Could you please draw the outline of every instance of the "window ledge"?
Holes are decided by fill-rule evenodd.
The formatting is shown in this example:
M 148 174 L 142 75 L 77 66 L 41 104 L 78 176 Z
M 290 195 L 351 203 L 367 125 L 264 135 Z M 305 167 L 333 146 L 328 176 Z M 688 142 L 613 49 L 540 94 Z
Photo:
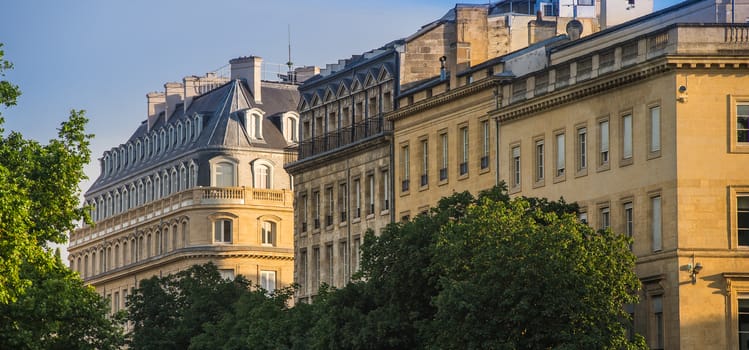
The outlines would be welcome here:
M 361 220 L 361 218 L 359 217 L 352 219 L 352 224 L 355 224 L 360 222 Z
M 604 163 L 606 164 L 599 165 L 597 168 L 597 172 L 601 172 L 610 170 L 610 163 Z
M 374 219 L 375 215 L 374 213 L 370 213 L 372 214 L 368 214 L 366 217 L 366 220 L 369 220 Z
M 575 178 L 587 176 L 588 174 L 587 168 L 582 168 L 584 169 L 578 169 L 575 174 Z
M 661 152 L 659 149 L 658 151 L 650 152 L 649 151 L 647 159 L 649 160 L 659 158 L 661 157 Z
M 534 182 L 533 186 L 531 187 L 536 188 L 544 187 L 545 185 L 545 180 L 541 179 L 543 180 L 541 180 Z
M 629 157 L 631 158 L 621 159 L 619 162 L 619 167 L 623 167 L 631 165 L 634 163 L 633 158 L 634 157 Z
M 343 221 L 345 222 L 341 222 L 337 225 L 340 227 L 344 227 L 347 226 L 347 221 Z
M 380 213 L 380 215 L 389 215 L 389 209 L 384 209 L 386 210 L 382 210 Z

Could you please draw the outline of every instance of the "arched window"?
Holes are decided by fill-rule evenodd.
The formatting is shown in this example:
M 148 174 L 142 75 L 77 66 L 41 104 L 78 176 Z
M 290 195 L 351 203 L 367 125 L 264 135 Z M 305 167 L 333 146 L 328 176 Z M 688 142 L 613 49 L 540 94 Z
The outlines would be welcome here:
M 166 197 L 171 193 L 170 190 L 170 176 L 167 170 L 164 170 L 163 175 L 162 173 L 163 184 L 162 182 L 163 187 L 162 194 L 165 198 Z
M 188 188 L 187 185 L 188 180 L 186 167 L 185 167 L 183 163 L 180 167 L 179 182 L 179 191 L 184 190 Z
M 162 243 L 161 245 L 162 240 L 162 236 L 161 231 L 156 231 L 155 237 L 156 245 L 156 254 L 154 255 L 158 255 L 162 254 Z
M 107 194 L 107 200 L 106 198 L 107 203 L 106 208 L 106 217 L 110 217 L 112 215 L 113 211 L 113 202 L 111 194 Z
M 98 220 L 97 205 L 95 200 L 91 200 L 93 201 L 89 201 L 90 210 L 90 214 L 91 220 L 95 222 Z
M 137 206 L 137 193 L 136 188 L 134 184 L 130 184 L 130 194 L 129 199 L 130 203 L 130 207 L 133 208 Z
M 128 210 L 131 208 L 129 199 L 129 195 L 128 191 L 126 187 L 123 187 L 122 192 L 122 210 L 123 212 Z
M 134 147 L 132 143 L 129 143 L 128 146 L 128 153 L 129 163 L 131 164 L 135 162 L 135 158 L 136 154 L 134 151 Z
M 122 249 L 122 265 L 124 266 L 130 263 L 130 258 L 128 255 L 129 251 L 128 248 L 128 244 L 127 240 L 124 240 L 122 244 L 121 251 Z
M 168 148 L 173 149 L 173 145 L 177 144 L 176 143 L 176 139 L 175 130 L 174 126 L 170 126 L 169 129 L 169 138 L 168 142 L 169 144 Z
M 165 130 L 163 129 L 161 129 L 160 134 L 160 151 L 158 152 L 166 152 L 168 144 L 167 141 L 167 135 Z
M 136 142 L 136 161 L 142 161 L 144 156 L 143 151 L 143 145 L 140 140 L 139 138 Z
M 245 113 L 245 125 L 249 136 L 254 139 L 263 139 L 263 134 L 262 125 L 264 112 L 259 109 L 255 108 Z
M 99 220 L 103 220 L 105 217 L 105 210 L 104 199 L 101 197 L 99 197 L 98 204 L 98 210 L 97 219 Z
M 191 188 L 197 186 L 197 165 L 193 162 L 191 162 L 190 167 L 190 171 L 189 182 L 188 186 Z
M 192 138 L 192 123 L 190 119 L 186 119 L 185 123 L 186 142 L 189 142 Z
M 115 269 L 119 267 L 121 263 L 120 258 L 120 245 L 116 244 L 114 250 L 114 260 L 112 264 L 112 268 Z
M 131 240 L 130 255 L 131 263 L 134 263 L 138 261 L 138 245 L 135 237 L 134 236 Z M 140 238 L 140 242 L 142 245 L 142 235 Z
M 184 131 L 183 126 L 181 120 L 177 125 L 177 134 L 178 138 L 177 143 L 178 145 L 182 145 L 184 142 Z
M 283 129 L 282 131 L 285 139 L 289 142 L 298 142 L 299 122 L 298 124 L 299 117 L 297 113 L 293 112 L 287 112 L 282 115 L 283 121 Z
M 150 157 L 151 155 L 151 141 L 149 137 L 147 135 L 144 139 L 144 143 L 145 143 L 144 149 L 145 157 Z
M 77 259 L 76 267 L 77 267 L 76 271 L 80 274 L 79 275 L 83 276 L 83 273 L 81 263 L 81 258 L 80 255 Z
M 270 161 L 263 159 L 258 159 L 253 161 L 251 165 L 252 166 L 253 180 L 253 187 L 256 188 L 269 189 L 273 188 L 273 165 Z
M 177 193 L 179 190 L 179 182 L 177 170 L 173 167 L 171 170 L 171 193 Z
M 120 212 L 121 208 L 121 200 L 119 191 L 116 190 L 114 196 L 114 212 L 115 214 Z
M 83 272 L 83 276 L 84 278 L 88 277 L 89 273 L 89 256 L 85 254 L 84 259 Z
M 271 221 L 263 221 L 261 228 L 261 241 L 262 245 L 267 246 L 276 246 L 276 223 Z
M 144 256 L 145 258 L 149 258 L 151 256 L 152 252 L 152 240 L 150 232 L 146 237 L 145 253 Z
M 161 190 L 162 192 L 160 177 L 158 173 L 154 175 L 154 199 L 157 200 L 161 198 Z
M 178 245 L 178 227 L 176 223 L 172 225 L 171 234 L 171 243 L 170 250 L 174 250 L 177 249 Z
M 182 226 L 180 234 L 179 245 L 181 247 L 185 247 L 187 244 L 187 238 L 189 233 L 188 230 L 189 225 L 188 224 L 188 220 L 187 222 L 186 220 L 182 222 Z
M 194 127 L 195 131 L 194 134 L 193 139 L 197 139 L 197 138 L 200 134 L 202 131 L 202 116 L 196 114 L 194 118 L 194 123 L 195 123 Z
M 221 187 L 232 187 L 236 186 L 235 177 L 236 179 L 235 169 L 235 165 L 228 161 L 221 161 L 213 164 L 213 169 L 212 186 Z
M 151 181 L 150 177 L 146 177 L 145 192 L 145 203 L 149 202 L 153 200 L 153 184 Z
M 141 179 L 138 182 L 138 190 L 136 198 L 136 205 L 138 206 L 144 203 L 145 193 L 145 187 Z
M 113 150 L 112 161 L 113 165 L 112 170 L 115 171 L 119 168 L 119 161 L 118 152 L 115 150 Z

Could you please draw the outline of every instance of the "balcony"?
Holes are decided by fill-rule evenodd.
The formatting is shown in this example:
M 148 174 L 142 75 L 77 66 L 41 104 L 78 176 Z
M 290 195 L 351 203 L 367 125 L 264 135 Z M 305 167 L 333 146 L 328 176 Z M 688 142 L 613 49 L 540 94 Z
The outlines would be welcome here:
M 293 192 L 286 190 L 259 189 L 240 187 L 194 187 L 144 204 L 98 221 L 93 225 L 86 225 L 71 234 L 70 247 L 76 246 L 110 233 L 119 231 L 146 221 L 162 217 L 174 211 L 208 206 L 225 205 L 261 206 L 266 207 L 293 208 Z
M 344 127 L 310 139 L 306 139 L 293 146 L 286 148 L 286 162 L 290 163 L 303 160 L 327 152 L 343 148 L 352 144 L 379 136 L 392 131 L 392 123 L 385 120 L 381 114 L 365 121 L 357 123 L 353 125 Z

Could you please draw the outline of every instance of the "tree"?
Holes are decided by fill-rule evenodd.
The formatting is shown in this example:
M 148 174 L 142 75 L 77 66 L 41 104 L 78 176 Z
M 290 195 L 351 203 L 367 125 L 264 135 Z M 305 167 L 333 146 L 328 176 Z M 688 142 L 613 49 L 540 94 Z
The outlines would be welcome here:
M 248 292 L 249 282 L 241 276 L 237 276 L 233 281 L 222 279 L 215 264 L 209 263 L 202 265 L 195 265 L 186 270 L 163 277 L 156 276 L 140 281 L 140 287 L 127 297 L 128 318 L 133 324 L 131 346 L 135 349 L 187 349 L 191 343 L 191 339 L 203 333 L 203 324 L 216 324 L 232 309 L 234 303 L 244 294 Z
M 431 344 L 442 348 L 463 349 L 469 348 L 516 349 L 602 349 L 644 348 L 641 336 L 634 342 L 628 341 L 623 321 L 628 317 L 622 305 L 638 301 L 635 293 L 641 285 L 634 273 L 635 256 L 629 251 L 629 238 L 608 230 L 597 232 L 577 219 L 573 207 L 544 200 L 517 198 L 510 200 L 483 196 L 467 210 L 465 217 L 448 224 L 439 231 L 435 265 L 441 271 L 439 292 L 432 300 L 438 310 L 433 321 Z
M 21 275 L 32 282 L 31 286 L 13 302 L 0 305 L 0 349 L 119 349 L 124 343 L 124 336 L 120 321 L 123 315 L 108 316 L 110 307 L 108 302 L 96 293 L 92 288 L 84 286 L 78 275 L 66 267 L 58 256 L 50 267 L 41 267 L 26 263 L 21 266 Z
M 79 184 L 85 177 L 82 167 L 90 161 L 89 141 L 92 136 L 85 133 L 86 118 L 83 111 L 72 110 L 68 120 L 62 123 L 57 138 L 44 145 L 36 141 L 25 139 L 19 132 L 11 132 L 6 137 L 0 117 L 0 349 L 117 349 L 122 344 L 123 336 L 117 318 L 108 318 L 108 303 L 80 280 L 48 247 L 49 242 L 62 243 L 67 242 L 67 233 L 75 227 L 75 222 L 87 219 L 84 209 L 79 207 Z M 20 92 L 17 86 L 3 80 L 0 84 L 0 103 L 7 107 L 15 105 Z M 0 77 L 4 76 L 3 71 L 12 68 L 11 64 L 3 59 L 4 52 L 0 51 Z

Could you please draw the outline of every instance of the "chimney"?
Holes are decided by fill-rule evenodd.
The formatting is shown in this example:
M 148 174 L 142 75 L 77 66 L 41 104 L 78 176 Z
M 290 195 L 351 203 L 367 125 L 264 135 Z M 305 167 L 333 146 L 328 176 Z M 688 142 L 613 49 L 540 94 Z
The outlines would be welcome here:
M 150 132 L 153 126 L 156 122 L 160 113 L 165 111 L 166 103 L 166 96 L 164 93 L 156 92 L 151 92 L 146 95 L 148 103 L 148 131 Z
M 261 79 L 262 77 L 261 72 L 262 58 L 257 56 L 251 56 L 247 57 L 241 57 L 230 60 L 231 72 L 231 80 L 240 79 L 245 80 L 249 87 L 254 98 L 254 102 L 258 104 L 262 103 L 261 94 Z
M 165 121 L 168 121 L 171 116 L 175 111 L 177 103 L 183 102 L 184 96 L 184 92 L 183 83 L 169 82 L 164 85 L 166 96 L 166 106 Z
M 183 78 L 184 94 L 183 92 L 184 100 L 184 110 L 186 111 L 189 107 L 194 97 L 199 94 L 198 88 L 198 84 L 199 78 L 195 76 L 189 76 Z

